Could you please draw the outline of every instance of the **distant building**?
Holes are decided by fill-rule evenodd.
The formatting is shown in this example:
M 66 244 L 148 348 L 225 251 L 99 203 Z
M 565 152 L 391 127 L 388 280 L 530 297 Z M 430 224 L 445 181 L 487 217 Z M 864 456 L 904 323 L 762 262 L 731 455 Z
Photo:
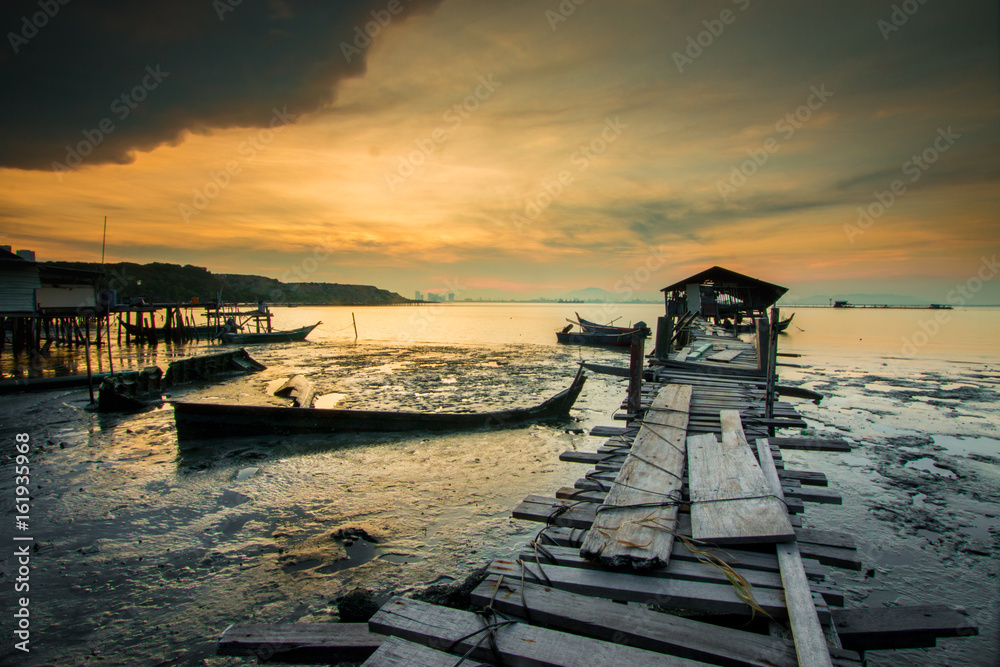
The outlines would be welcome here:
M 415 295 L 414 300 L 418 301 L 422 301 L 423 297 L 422 293 L 418 290 L 416 292 L 415 290 Z
M 21 249 L 16 252 L 17 256 L 28 261 L 33 262 L 35 261 L 35 252 L 31 250 Z
M 24 317 L 64 315 L 94 315 L 98 310 L 98 285 L 104 274 L 100 271 L 72 269 L 37 263 L 29 259 L 35 255 L 30 251 L 20 251 L 15 254 L 5 250 L 0 250 L 0 314 L 10 317 Z
M 455 300 L 455 294 L 451 292 L 449 292 L 448 295 L 448 301 L 450 302 L 454 302 Z

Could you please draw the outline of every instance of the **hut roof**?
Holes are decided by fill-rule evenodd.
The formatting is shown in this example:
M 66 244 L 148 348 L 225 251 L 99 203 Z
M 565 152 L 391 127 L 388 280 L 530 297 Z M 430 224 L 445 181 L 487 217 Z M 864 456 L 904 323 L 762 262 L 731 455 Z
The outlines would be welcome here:
M 661 289 L 662 293 L 684 290 L 688 284 L 713 284 L 716 292 L 722 294 L 728 294 L 737 297 L 749 289 L 756 292 L 762 306 L 767 307 L 774 304 L 779 298 L 787 292 L 788 288 L 761 280 L 718 266 L 714 266 Z

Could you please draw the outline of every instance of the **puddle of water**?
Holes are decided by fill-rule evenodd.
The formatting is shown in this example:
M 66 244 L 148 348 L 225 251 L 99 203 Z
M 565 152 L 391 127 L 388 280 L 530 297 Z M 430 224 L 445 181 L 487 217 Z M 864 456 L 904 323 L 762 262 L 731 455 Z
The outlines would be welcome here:
M 850 467 L 863 467 L 872 465 L 872 460 L 865 457 L 852 454 L 844 454 L 840 457 L 840 461 Z
M 949 453 L 960 456 L 964 456 L 971 453 L 987 456 L 1000 456 L 1000 440 L 993 438 L 980 436 L 974 437 L 967 437 L 943 435 L 933 435 L 934 444 L 944 447 Z
M 927 495 L 923 493 L 918 492 L 912 496 L 912 503 L 914 507 L 924 507 L 926 503 L 924 501 L 927 497 Z
M 336 561 L 326 566 L 317 569 L 317 572 L 326 574 L 356 567 L 374 559 L 376 555 L 376 544 L 359 538 L 349 545 L 345 544 L 345 550 L 347 554 L 347 558 Z
M 315 408 L 328 409 L 333 408 L 343 400 L 346 398 L 346 394 L 340 393 L 327 393 L 319 396 L 315 398 L 314 405 Z
M 982 515 L 975 515 L 972 526 L 960 526 L 961 530 L 969 535 L 970 537 L 988 542 L 990 539 L 990 528 L 1000 525 L 1000 520 L 996 517 L 989 517 Z
M 379 556 L 380 560 L 398 564 L 404 564 L 418 562 L 424 559 L 422 556 L 399 553 L 387 553 Z
M 937 466 L 932 458 L 928 457 L 923 457 L 909 462 L 905 464 L 906 468 L 916 469 L 943 477 L 953 478 L 957 478 L 956 474 L 950 470 Z

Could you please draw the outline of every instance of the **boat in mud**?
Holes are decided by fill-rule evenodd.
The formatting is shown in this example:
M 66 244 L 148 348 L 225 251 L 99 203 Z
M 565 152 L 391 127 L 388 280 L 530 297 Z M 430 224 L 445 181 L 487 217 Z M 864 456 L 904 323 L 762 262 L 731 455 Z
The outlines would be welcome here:
M 96 412 L 134 412 L 157 406 L 163 403 L 162 391 L 167 388 L 184 384 L 203 381 L 216 381 L 263 370 L 267 367 L 253 359 L 244 348 L 188 358 L 175 361 L 169 365 L 166 374 L 157 366 L 148 367 L 139 371 L 131 371 L 108 375 L 101 380 Z
M 285 331 L 259 332 L 254 333 L 224 332 L 219 336 L 223 343 L 238 344 L 254 344 L 278 342 L 284 342 L 303 341 L 321 322 L 315 324 Z
M 531 407 L 469 413 L 389 411 L 223 404 L 171 401 L 179 444 L 186 440 L 263 434 L 385 432 L 469 430 L 484 428 L 504 428 L 531 422 L 565 417 L 579 396 L 585 381 L 582 367 L 570 386 L 542 403 Z

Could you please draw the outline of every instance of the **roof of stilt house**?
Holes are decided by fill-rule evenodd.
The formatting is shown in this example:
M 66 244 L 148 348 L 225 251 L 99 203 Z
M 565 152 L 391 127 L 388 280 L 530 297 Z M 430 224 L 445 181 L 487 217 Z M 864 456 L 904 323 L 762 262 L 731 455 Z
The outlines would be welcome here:
M 714 266 L 661 289 L 662 292 L 673 292 L 685 290 L 688 284 L 707 284 L 713 286 L 717 294 L 723 294 L 746 301 L 745 296 L 752 294 L 754 305 L 758 308 L 766 308 L 774 304 L 783 295 L 787 292 L 788 288 L 761 280 L 718 266 Z

